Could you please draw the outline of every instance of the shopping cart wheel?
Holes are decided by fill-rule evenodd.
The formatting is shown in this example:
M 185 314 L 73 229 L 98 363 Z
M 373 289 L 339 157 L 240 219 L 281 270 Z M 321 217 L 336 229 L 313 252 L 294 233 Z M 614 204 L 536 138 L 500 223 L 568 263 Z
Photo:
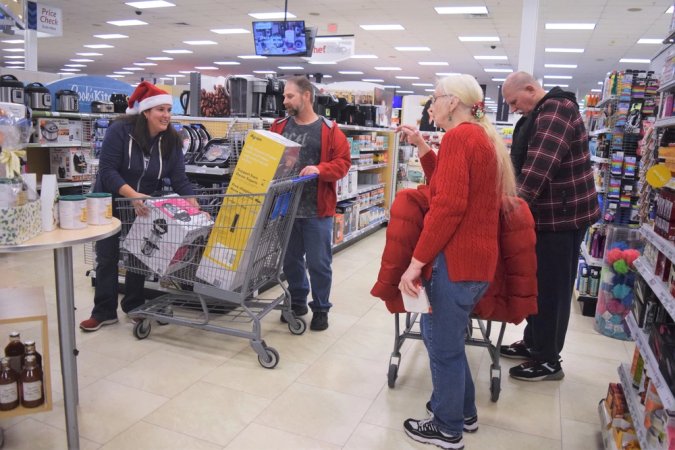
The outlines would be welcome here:
M 151 329 L 151 324 L 148 319 L 144 319 L 136 323 L 133 330 L 133 335 L 139 340 L 147 338 L 149 336 Z
M 390 364 L 387 376 L 388 382 L 388 386 L 389 388 L 393 388 L 395 387 L 396 379 L 397 379 L 399 366 L 395 364 Z
M 265 347 L 266 355 L 267 359 L 260 355 L 258 356 L 258 360 L 261 366 L 268 369 L 273 369 L 278 364 L 279 360 L 279 354 L 274 348 L 270 347 Z
M 307 325 L 304 319 L 295 317 L 297 318 L 294 320 L 288 323 L 288 327 L 291 333 L 295 335 L 301 335 L 306 331 L 307 327 Z
M 500 385 L 500 378 L 496 377 L 492 377 L 490 385 L 491 399 L 492 402 L 497 402 L 499 398 L 501 388 Z

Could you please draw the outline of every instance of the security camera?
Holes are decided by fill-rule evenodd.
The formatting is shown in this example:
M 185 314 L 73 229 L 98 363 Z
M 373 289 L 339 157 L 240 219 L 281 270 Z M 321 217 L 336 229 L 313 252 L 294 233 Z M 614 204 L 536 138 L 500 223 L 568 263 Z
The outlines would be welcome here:
M 140 10 L 135 10 L 135 14 L 140 16 L 141 14 L 142 16 L 142 11 Z
M 494 50 L 495 49 L 497 48 L 496 45 L 490 45 L 490 48 Z

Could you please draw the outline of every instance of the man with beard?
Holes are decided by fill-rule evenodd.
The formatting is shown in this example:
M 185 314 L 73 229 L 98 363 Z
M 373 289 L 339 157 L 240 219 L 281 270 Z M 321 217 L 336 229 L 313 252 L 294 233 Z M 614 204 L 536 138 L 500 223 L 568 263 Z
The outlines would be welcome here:
M 313 86 L 306 77 L 295 77 L 286 81 L 284 92 L 284 105 L 288 114 L 286 118 L 276 120 L 271 127 L 271 131 L 278 133 L 302 146 L 299 158 L 300 175 L 318 175 L 315 179 L 305 183 L 284 260 L 283 269 L 291 296 L 292 309 L 297 317 L 307 314 L 309 305 L 313 313 L 310 329 L 316 331 L 328 329 L 328 312 L 332 305 L 329 300 L 332 281 L 332 247 L 333 219 L 337 202 L 336 181 L 346 176 L 351 165 L 350 146 L 343 132 L 329 119 L 317 115 L 313 109 Z M 307 296 L 311 290 L 313 301 L 307 304 Z

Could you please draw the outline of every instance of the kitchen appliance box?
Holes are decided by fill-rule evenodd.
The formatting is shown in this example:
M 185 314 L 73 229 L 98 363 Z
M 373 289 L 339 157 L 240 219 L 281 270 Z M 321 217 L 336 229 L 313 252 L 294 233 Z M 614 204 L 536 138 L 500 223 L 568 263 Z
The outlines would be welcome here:
M 49 149 L 50 157 L 50 173 L 55 174 L 58 181 L 88 181 L 92 179 L 92 160 L 89 148 L 77 147 L 58 147 Z
M 229 184 L 226 194 L 233 197 L 225 197 L 216 220 L 197 273 L 197 277 L 219 288 L 231 290 L 240 286 L 244 275 L 238 268 L 246 265 L 251 252 L 252 244 L 249 239 L 257 220 L 262 203 L 272 181 L 298 175 L 299 170 L 297 166 L 301 145 L 294 142 L 278 134 L 264 130 L 251 130 L 246 137 L 240 156 Z M 261 194 L 260 196 L 245 194 Z
M 33 142 L 45 145 L 82 145 L 82 122 L 78 120 L 74 120 L 59 118 L 36 119 Z
M 196 263 L 195 256 L 201 252 L 214 222 L 208 216 L 183 198 L 177 197 L 163 197 L 153 200 L 149 200 L 145 202 L 150 208 L 150 214 L 146 216 L 137 216 L 129 232 L 122 243 L 122 247 L 131 253 L 151 270 L 159 275 L 164 275 L 172 273 L 190 263 Z

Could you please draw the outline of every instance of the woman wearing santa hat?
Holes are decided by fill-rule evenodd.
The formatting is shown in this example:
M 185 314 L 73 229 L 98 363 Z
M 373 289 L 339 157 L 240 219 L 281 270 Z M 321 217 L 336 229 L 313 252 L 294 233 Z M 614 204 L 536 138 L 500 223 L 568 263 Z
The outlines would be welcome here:
M 173 99 L 170 94 L 143 80 L 129 97 L 127 115 L 113 122 L 106 132 L 100 155 L 99 168 L 93 192 L 111 193 L 114 197 L 140 198 L 149 196 L 162 188 L 162 179 L 170 178 L 172 190 L 180 195 L 194 195 L 191 184 L 186 175 L 181 140 L 175 130 L 170 125 Z M 119 234 L 96 243 L 97 262 L 94 307 L 90 318 L 79 323 L 83 331 L 97 331 L 101 326 L 117 323 L 118 289 Z M 122 310 L 128 312 L 144 303 L 144 275 L 127 271 L 125 282 L 125 295 L 121 302 Z M 142 200 L 133 200 L 133 204 L 136 214 L 143 215 L 148 211 Z

